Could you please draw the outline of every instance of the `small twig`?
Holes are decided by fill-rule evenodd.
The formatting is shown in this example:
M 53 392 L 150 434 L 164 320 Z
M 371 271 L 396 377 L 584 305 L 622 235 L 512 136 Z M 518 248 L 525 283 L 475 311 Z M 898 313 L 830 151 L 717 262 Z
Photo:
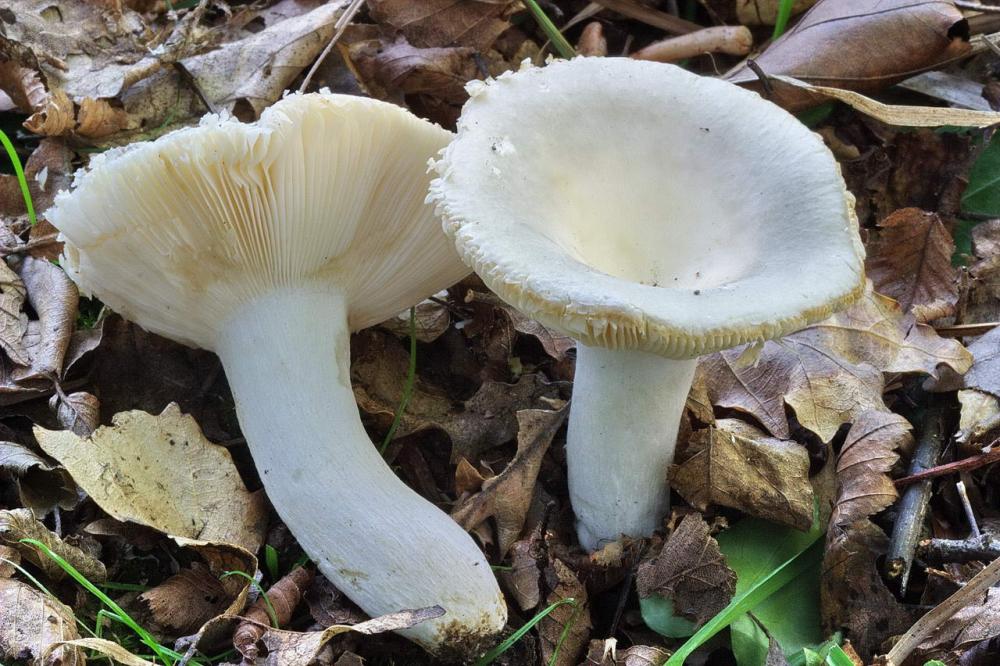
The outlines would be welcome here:
M 630 594 L 635 574 L 635 566 L 631 566 L 628 570 L 622 585 L 622 589 L 608 633 L 609 636 L 613 636 L 617 633 L 617 629 L 624 612 L 628 598 Z
M 763 88 L 763 97 L 766 99 L 770 99 L 773 95 L 773 90 L 769 78 L 760 67 L 753 59 L 746 59 L 746 65 L 759 79 Z
M 320 67 L 341 37 L 353 18 L 360 10 L 366 0 L 352 0 L 351 4 L 347 7 L 335 24 L 335 31 L 330 41 L 318 57 L 306 75 L 298 90 L 301 93 L 305 91 L 319 67 Z
M 1000 580 L 1000 559 L 996 559 L 976 575 L 963 587 L 922 617 L 903 635 L 886 656 L 888 666 L 896 666 L 903 663 L 906 659 L 921 643 L 959 610 L 980 599 L 986 591 Z
M 957 461 L 936 466 L 918 472 L 895 480 L 894 484 L 898 489 L 915 483 L 959 472 L 966 472 L 1000 461 L 1000 448 L 995 448 L 985 453 L 973 456 Z
M 1000 542 L 992 534 L 984 533 L 977 538 L 959 539 L 927 539 L 920 542 L 917 553 L 922 560 L 934 563 L 968 562 L 975 561 L 990 561 L 1000 557 Z
M 213 114 L 218 113 L 216 109 L 206 96 L 192 73 L 188 70 L 184 64 L 179 61 L 171 63 L 174 69 L 178 74 L 181 79 L 194 93 L 206 108 L 208 112 Z
M 974 336 L 982 335 L 990 331 L 1000 325 L 1000 322 L 989 322 L 985 323 L 965 324 L 947 326 L 935 327 L 935 331 L 941 336 L 957 337 Z
M 916 549 L 924 523 L 933 484 L 931 480 L 923 480 L 910 485 L 897 503 L 898 513 L 891 538 L 885 564 L 885 573 L 888 578 L 899 582 L 900 594 L 905 594 Z M 911 461 L 909 471 L 910 475 L 915 475 L 936 465 L 945 438 L 944 429 L 945 410 L 941 407 L 931 406 L 924 411 L 921 421 L 921 435 Z
M 749 54 L 753 46 L 753 36 L 749 29 L 744 26 L 716 26 L 654 42 L 634 53 L 631 58 L 669 63 L 705 54 L 714 53 L 742 56 Z
M 974 539 L 980 537 L 981 533 L 976 519 L 975 514 L 967 493 L 966 487 L 963 481 L 960 480 L 956 482 L 956 488 L 958 493 L 968 522 L 969 522 L 971 535 Z

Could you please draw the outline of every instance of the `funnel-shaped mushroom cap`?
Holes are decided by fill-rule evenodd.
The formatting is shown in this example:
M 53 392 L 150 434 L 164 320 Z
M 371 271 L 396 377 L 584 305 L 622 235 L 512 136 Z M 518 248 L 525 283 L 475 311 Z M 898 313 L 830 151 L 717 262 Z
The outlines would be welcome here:
M 152 331 L 189 344 L 214 349 L 218 328 L 238 307 L 273 289 L 299 285 L 310 280 L 333 282 L 346 294 L 350 325 L 354 330 L 378 322 L 467 274 L 423 199 L 431 176 L 426 175 L 426 160 L 446 144 L 452 134 L 393 105 L 365 98 L 328 94 L 291 95 L 268 108 L 254 125 L 210 115 L 197 127 L 178 130 L 153 142 L 135 144 L 93 158 L 90 170 L 78 176 L 73 193 L 63 193 L 47 215 L 67 240 L 64 267 L 85 292 L 93 292 L 114 310 Z
M 737 86 L 662 64 L 615 58 L 581 58 L 520 71 L 471 88 L 456 137 L 436 166 L 440 177 L 432 183 L 432 196 L 462 257 L 498 295 L 528 315 L 591 346 L 642 350 L 673 358 L 686 358 L 792 332 L 850 302 L 863 288 L 862 250 L 852 205 L 835 160 L 820 138 L 780 108 Z

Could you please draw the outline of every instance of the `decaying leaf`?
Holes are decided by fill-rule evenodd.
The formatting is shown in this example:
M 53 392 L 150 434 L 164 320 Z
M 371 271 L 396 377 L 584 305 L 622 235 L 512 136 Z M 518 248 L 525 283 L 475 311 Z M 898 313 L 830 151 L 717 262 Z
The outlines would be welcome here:
M 94 582 L 103 582 L 108 578 L 104 564 L 95 557 L 74 546 L 68 544 L 37 520 L 29 509 L 15 509 L 0 511 L 0 541 L 18 550 L 23 558 L 31 562 L 44 572 L 51 580 L 61 580 L 68 575 L 56 562 L 30 544 L 21 542 L 22 539 L 32 539 L 41 542 L 57 555 L 63 558 L 90 580 Z
M 713 504 L 739 509 L 743 512 L 803 530 L 808 529 L 813 520 L 813 491 L 809 481 L 809 455 L 804 447 L 795 442 L 773 438 L 750 425 L 735 419 L 722 419 L 715 426 L 694 433 L 687 448 L 688 458 L 670 470 L 671 486 L 694 507 L 703 511 Z
M 204 565 L 196 562 L 191 567 L 182 569 L 177 573 L 158 585 L 140 595 L 138 599 L 146 604 L 154 621 L 160 626 L 178 634 L 185 635 L 195 632 L 202 625 L 223 611 L 230 600 L 226 589 L 221 580 Z
M 146 525 L 171 535 L 233 544 L 255 553 L 262 541 L 266 514 L 260 494 L 251 494 L 244 487 L 228 451 L 207 441 L 193 418 L 184 414 L 172 403 L 158 416 L 136 411 L 116 414 L 111 427 L 101 427 L 86 439 L 67 431 L 50 431 L 36 426 L 34 433 L 43 450 L 61 462 L 101 508 L 117 519 Z
M 30 359 L 29 368 L 15 370 L 14 377 L 19 382 L 35 379 L 58 376 L 62 369 L 64 358 L 72 336 L 78 311 L 79 293 L 76 286 L 61 268 L 45 260 L 28 256 L 23 258 L 17 269 L 27 291 L 27 299 L 37 315 L 37 320 L 29 321 L 23 343 Z
M 0 653 L 7 659 L 30 660 L 30 664 L 58 666 L 82 666 L 86 661 L 81 650 L 61 643 L 79 638 L 72 610 L 58 601 L 18 580 L 0 577 Z
M 910 615 L 886 587 L 878 571 L 876 562 L 879 555 L 884 554 L 888 539 L 880 529 L 868 520 L 862 520 L 844 527 L 828 542 L 823 564 L 821 580 L 821 611 L 825 630 L 829 633 L 845 629 L 848 637 L 866 663 L 870 663 L 872 655 L 879 651 L 879 645 L 885 637 L 902 633 L 913 623 Z
M 24 347 L 23 341 L 28 325 L 28 317 L 22 310 L 27 293 L 21 278 L 9 267 L 5 261 L 0 261 L 0 349 L 13 363 L 24 366 L 29 365 L 30 360 Z
M 467 97 L 464 87 L 466 82 L 477 77 L 476 63 L 473 58 L 475 50 L 465 47 L 429 48 L 416 48 L 400 37 L 394 42 L 388 43 L 378 40 L 360 42 L 350 45 L 349 55 L 366 87 L 373 95 L 382 99 L 392 99 L 400 94 L 427 94 L 453 104 L 461 104 Z
M 708 525 L 700 515 L 692 514 L 686 516 L 668 538 L 658 556 L 642 563 L 638 568 L 636 584 L 640 598 L 645 598 L 655 595 L 671 600 L 676 614 L 689 620 L 699 626 L 722 610 L 730 601 L 735 591 L 737 576 L 726 564 L 717 542 L 710 535 Z
M 568 566 L 559 559 L 553 559 L 550 570 L 553 579 L 554 587 L 546 600 L 546 604 L 550 605 L 563 600 L 572 599 L 572 603 L 565 603 L 556 608 L 538 623 L 538 630 L 543 662 L 550 664 L 558 644 L 559 648 L 558 656 L 554 662 L 556 666 L 573 666 L 577 664 L 580 656 L 587 645 L 592 626 L 590 617 L 589 604 L 586 588 Z
M 591 640 L 589 649 L 586 659 L 580 666 L 662 666 L 672 653 L 662 648 L 642 645 L 635 645 L 623 650 L 617 650 L 616 639 L 609 639 L 605 640 Z
M 158 666 L 157 662 L 148 661 L 132 653 L 119 644 L 109 640 L 93 637 L 89 637 L 66 641 L 65 646 L 80 649 L 92 650 L 111 658 L 117 663 L 126 666 Z
M 21 564 L 21 559 L 19 551 L 9 546 L 4 545 L 0 545 L 0 578 L 8 578 L 14 575 L 17 570 L 16 566 Z
M 534 487 L 543 457 L 564 420 L 568 411 L 565 406 L 556 411 L 542 410 L 522 410 L 517 413 L 518 427 L 518 452 L 500 475 L 484 481 L 482 490 L 452 512 L 452 517 L 468 531 L 491 516 L 496 518 L 498 538 L 501 554 L 505 554 L 519 536 L 534 492 Z
M 977 339 L 969 346 L 968 350 L 974 358 L 974 362 L 961 379 L 936 386 L 937 390 L 947 390 L 961 387 L 974 389 L 987 393 L 996 397 L 1000 397 L 1000 326 L 991 330 Z
M 953 314 L 958 297 L 958 273 L 950 262 L 955 250 L 954 241 L 938 215 L 913 208 L 897 210 L 879 223 L 880 233 L 876 241 L 869 243 L 866 270 L 878 291 L 897 300 L 905 311 L 912 311 L 918 322 L 926 322 Z
M 754 60 L 766 76 L 785 75 L 814 84 L 865 91 L 875 91 L 969 50 L 968 31 L 961 12 L 949 1 L 882 0 L 876 7 L 865 0 L 821 0 L 791 28 Z M 755 73 L 744 64 L 727 74 L 728 80 L 758 89 L 760 83 Z M 810 105 L 810 98 L 789 94 L 775 100 L 783 106 L 794 109 Z
M 427 300 L 415 306 L 414 322 L 417 340 L 422 343 L 430 343 L 437 339 L 446 332 L 451 323 L 451 317 L 447 306 L 431 300 Z M 410 333 L 409 316 L 408 310 L 380 324 L 381 327 L 389 331 L 398 337 L 408 338 Z
M 898 450 L 908 448 L 912 442 L 911 426 L 904 418 L 896 414 L 878 411 L 868 411 L 856 418 L 845 440 L 838 457 L 836 469 L 837 487 L 836 503 L 830 521 L 832 526 L 841 526 L 861 520 L 889 506 L 897 496 L 895 486 L 887 474 L 898 458 Z
M 96 396 L 87 392 L 76 392 L 66 395 L 54 394 L 50 402 L 50 408 L 54 408 L 60 424 L 66 429 L 82 437 L 89 436 L 99 426 L 100 416 L 100 403 Z
M 920 645 L 920 653 L 929 656 L 931 652 L 955 650 L 956 657 L 960 655 L 964 648 L 983 641 L 988 641 L 1000 635 L 1000 588 L 992 586 L 979 601 L 961 608 Z
M 303 567 L 298 567 L 283 577 L 266 592 L 274 612 L 274 619 L 270 617 L 268 606 L 263 597 L 256 600 L 244 613 L 244 619 L 237 628 L 233 638 L 233 645 L 250 663 L 257 658 L 259 653 L 257 644 L 274 620 L 278 627 L 287 625 L 290 621 L 293 613 L 301 600 L 304 592 L 314 578 L 314 571 Z
M 354 625 L 335 625 L 320 631 L 303 633 L 269 628 L 260 639 L 267 649 L 268 654 L 264 661 L 265 666 L 284 666 L 290 664 L 307 664 L 313 661 L 329 640 L 345 632 L 352 632 L 368 635 L 372 635 L 405 629 L 420 623 L 443 615 L 445 611 L 438 606 L 415 610 L 407 610 L 385 615 Z
M 888 411 L 882 399 L 883 372 L 936 374 L 941 363 L 960 373 L 971 367 L 971 356 L 959 342 L 940 338 L 930 327 L 915 322 L 913 315 L 904 315 L 896 302 L 872 291 L 870 287 L 858 302 L 846 310 L 777 341 L 765 342 L 756 365 L 742 367 L 738 363 L 743 347 L 704 357 L 700 362 L 695 381 L 705 385 L 713 404 L 746 412 L 754 416 L 775 436 L 788 439 L 790 433 L 785 411 L 786 404 L 793 408 L 799 423 L 828 442 L 840 427 L 867 410 Z
M 65 468 L 55 465 L 29 447 L 16 442 L 0 441 L 0 468 L 11 472 L 17 480 L 19 494 L 22 504 L 33 511 L 36 516 L 43 516 L 57 506 L 68 510 L 74 508 L 78 500 L 77 487 L 69 473 Z
M 533 533 L 532 537 L 515 542 L 510 549 L 509 556 L 511 563 L 510 571 L 501 571 L 500 576 L 505 584 L 505 588 L 513 599 L 523 611 L 527 611 L 537 606 L 541 600 L 541 572 L 538 559 L 538 540 Z
M 488 49 L 500 34 L 510 27 L 508 17 L 520 6 L 516 0 L 468 0 L 461 2 L 450 0 L 369 0 L 369 9 L 374 20 L 402 33 L 410 43 L 418 47 L 466 46 L 481 51 Z

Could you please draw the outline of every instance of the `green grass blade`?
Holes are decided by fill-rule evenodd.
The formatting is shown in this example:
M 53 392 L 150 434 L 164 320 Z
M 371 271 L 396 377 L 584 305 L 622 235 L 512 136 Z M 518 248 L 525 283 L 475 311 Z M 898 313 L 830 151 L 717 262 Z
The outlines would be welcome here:
M 544 12 L 535 0 L 524 0 L 524 4 L 528 7 L 540 27 L 561 57 L 568 59 L 575 57 L 577 55 L 574 49 L 551 20 Z
M 33 227 L 37 222 L 36 215 L 34 209 L 32 199 L 19 157 L 12 143 L 6 134 L 0 129 L 0 141 L 3 145 L 13 166 L 26 207 L 30 223 Z
M 279 555 L 277 550 L 269 544 L 265 544 L 264 549 L 265 559 L 265 565 L 272 582 L 277 582 L 280 576 L 279 561 Z
M 833 646 L 827 654 L 826 661 L 827 666 L 854 666 L 854 663 L 848 655 L 838 646 Z
M 279 624 L 275 610 L 267 594 L 262 588 L 253 576 L 241 571 L 225 571 L 220 578 L 225 578 L 232 575 L 238 576 L 244 578 L 249 581 L 250 585 L 256 589 L 265 603 L 267 613 L 272 625 L 276 629 L 280 629 Z
M 809 567 L 813 557 L 822 555 L 822 541 L 817 541 L 807 549 L 793 557 L 775 569 L 742 594 L 734 598 L 729 605 L 704 625 L 670 657 L 665 666 L 682 666 L 686 658 L 704 643 L 743 614 L 751 610 Z
M 35 539 L 23 539 L 19 542 L 32 545 L 52 560 L 79 584 L 113 611 L 125 625 L 129 627 L 157 656 L 165 664 L 171 666 L 174 660 L 182 658 L 182 655 L 161 645 L 151 634 L 132 619 L 121 607 L 77 570 L 68 562 L 43 543 Z
M 777 39 L 784 33 L 790 20 L 793 4 L 793 0 L 781 0 L 778 11 L 772 39 Z
M 572 605 L 576 608 L 576 601 L 573 597 L 568 597 L 551 604 L 533 617 L 504 641 L 492 649 L 475 662 L 475 666 L 487 666 L 497 659 L 498 657 L 509 649 L 543 619 L 558 607 L 568 604 Z

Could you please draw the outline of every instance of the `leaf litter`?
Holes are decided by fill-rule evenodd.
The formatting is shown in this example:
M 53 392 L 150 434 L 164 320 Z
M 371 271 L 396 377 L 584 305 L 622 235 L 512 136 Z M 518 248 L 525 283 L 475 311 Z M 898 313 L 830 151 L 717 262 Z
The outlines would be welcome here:
M 511 632 L 552 604 L 560 604 L 497 662 L 515 664 L 662 664 L 684 639 L 657 634 L 644 620 L 636 595 L 663 594 L 681 616 L 697 624 L 712 618 L 732 593 L 733 576 L 714 538 L 749 517 L 808 530 L 817 507 L 827 529 L 822 568 L 812 573 L 824 637 L 845 636 L 868 664 L 934 604 L 935 585 L 962 586 L 981 566 L 945 562 L 941 571 L 918 560 L 916 582 L 903 594 L 884 579 L 880 568 L 898 515 L 899 480 L 917 445 L 914 429 L 935 390 L 958 445 L 945 448 L 939 466 L 974 459 L 1000 434 L 1000 383 L 995 356 L 1000 306 L 1000 199 L 990 132 L 910 130 L 908 126 L 990 126 L 1000 119 L 994 110 L 952 108 L 893 83 L 925 70 L 940 71 L 969 88 L 993 86 L 995 57 L 981 36 L 1000 27 L 960 2 L 888 2 L 873 13 L 866 2 L 795 1 L 789 30 L 769 43 L 779 2 L 616 3 L 586 7 L 558 0 L 541 4 L 573 43 L 603 42 L 593 53 L 630 53 L 696 26 L 746 25 L 759 46 L 751 64 L 727 55 L 693 56 L 685 66 L 709 76 L 720 72 L 794 110 L 841 99 L 812 122 L 840 159 L 867 240 L 869 288 L 850 309 L 781 340 L 707 356 L 700 362 L 670 479 L 683 503 L 652 539 L 614 543 L 589 557 L 576 548 L 566 487 L 563 423 L 571 393 L 575 344 L 506 306 L 473 277 L 417 306 L 417 381 L 388 453 L 403 478 L 452 514 L 481 541 L 511 604 Z M 390 632 L 436 616 L 440 609 L 408 609 L 371 621 L 311 569 L 266 503 L 239 431 L 224 377 L 214 356 L 158 338 L 82 300 L 56 263 L 60 245 L 43 212 L 89 155 L 194 122 L 209 109 L 251 119 L 297 85 L 329 41 L 346 3 L 299 0 L 252 3 L 56 3 L 26 0 L 12 17 L 0 11 L 0 116 L 21 157 L 40 222 L 31 227 L 16 178 L 0 173 L 0 539 L 0 650 L 7 659 L 76 665 L 100 652 L 124 663 L 149 663 L 142 648 L 78 632 L 77 620 L 95 629 L 95 607 L 57 564 L 20 539 L 40 540 L 89 580 L 137 585 L 113 596 L 162 640 L 200 659 L 236 646 L 247 663 L 439 663 Z M 449 127 L 456 121 L 468 81 L 544 60 L 546 37 L 520 3 L 503 0 L 369 0 L 318 70 L 313 84 L 392 101 Z M 352 370 L 355 395 L 374 440 L 388 431 L 404 389 L 410 316 L 402 314 L 354 336 Z M 1000 660 L 995 588 L 967 601 L 906 656 L 975 666 Z M 933 477 L 924 539 L 962 543 L 969 528 L 951 473 Z M 961 471 L 980 528 L 990 535 L 1000 503 L 987 465 Z M 789 658 L 776 634 L 757 639 L 770 664 Z M 45 584 L 59 600 L 40 592 L 12 562 Z M 716 645 L 745 660 L 737 638 Z M 688 4 L 695 10 L 683 19 L 669 13 Z M 268 548 L 278 569 L 263 565 Z

